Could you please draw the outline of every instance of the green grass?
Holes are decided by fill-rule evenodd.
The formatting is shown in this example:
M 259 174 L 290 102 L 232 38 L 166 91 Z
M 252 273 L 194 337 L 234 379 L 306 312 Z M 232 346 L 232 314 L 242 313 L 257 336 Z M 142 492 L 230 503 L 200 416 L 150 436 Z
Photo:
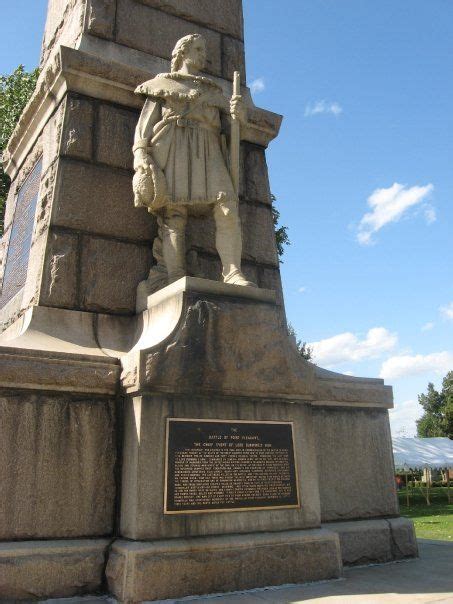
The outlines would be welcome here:
M 400 505 L 400 511 L 401 515 L 412 519 L 414 523 L 417 537 L 427 539 L 453 541 L 453 488 L 449 488 L 452 502 L 449 506 L 447 498 L 447 489 L 443 487 L 437 487 L 430 490 L 430 497 L 431 505 L 427 505 L 426 500 L 419 488 L 415 489 L 409 489 L 410 493 L 410 506 L 406 507 L 406 490 L 402 489 L 398 494 Z

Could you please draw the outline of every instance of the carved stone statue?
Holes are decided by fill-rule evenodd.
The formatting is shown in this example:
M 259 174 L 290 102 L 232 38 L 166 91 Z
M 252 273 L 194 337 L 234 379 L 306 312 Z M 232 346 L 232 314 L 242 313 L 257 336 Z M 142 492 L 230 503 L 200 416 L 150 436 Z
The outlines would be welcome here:
M 157 264 L 152 267 L 148 280 L 139 285 L 150 293 L 186 275 L 185 242 L 185 228 L 189 214 L 203 215 L 212 210 L 216 226 L 216 247 L 222 262 L 224 282 L 244 286 L 253 286 L 241 272 L 242 237 L 238 207 L 238 196 L 230 173 L 225 138 L 221 131 L 220 111 L 226 113 L 239 123 L 246 120 L 246 111 L 238 93 L 229 101 L 224 95 L 221 87 L 211 79 L 197 74 L 204 69 L 206 58 L 206 44 L 204 38 L 196 33 L 178 40 L 172 54 L 171 73 L 163 73 L 139 86 L 136 92 L 147 96 L 136 130 L 133 150 L 135 175 L 133 185 L 136 206 L 146 206 L 157 218 L 159 231 L 152 250 Z

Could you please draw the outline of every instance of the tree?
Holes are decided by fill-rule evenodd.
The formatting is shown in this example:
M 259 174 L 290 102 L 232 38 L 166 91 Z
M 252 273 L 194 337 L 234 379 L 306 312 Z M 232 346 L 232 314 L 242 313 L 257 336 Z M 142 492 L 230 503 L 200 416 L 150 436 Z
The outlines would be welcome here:
M 276 200 L 275 196 L 271 194 L 272 204 L 272 212 L 275 234 L 278 254 L 280 259 L 284 253 L 284 245 L 290 245 L 290 242 L 286 226 L 279 226 L 280 212 L 276 208 L 274 204 Z
M 424 410 L 424 414 L 417 422 L 417 433 L 419 437 L 448 437 L 453 440 L 453 371 L 449 371 L 443 380 L 441 392 L 436 391 L 432 383 L 428 383 L 427 393 L 418 396 L 418 401 Z
M 39 73 L 38 68 L 30 72 L 26 72 L 23 65 L 19 65 L 19 67 L 11 74 L 7 76 L 0 76 L 0 155 L 5 149 L 9 139 L 18 121 L 21 114 L 34 90 Z M 2 165 L 0 165 L 0 236 L 3 232 L 4 210 L 10 184 L 9 178 L 4 171 Z
M 311 361 L 313 357 L 313 350 L 306 342 L 302 342 L 302 340 L 298 339 L 295 330 L 291 324 L 288 324 L 288 335 L 294 338 L 298 352 L 302 358 L 308 361 Z

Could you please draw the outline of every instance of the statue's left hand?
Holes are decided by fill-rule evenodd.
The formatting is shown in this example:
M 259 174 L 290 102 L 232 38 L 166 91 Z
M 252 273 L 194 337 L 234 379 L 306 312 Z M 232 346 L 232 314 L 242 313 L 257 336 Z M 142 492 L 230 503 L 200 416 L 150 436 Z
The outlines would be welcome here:
M 144 171 L 148 168 L 149 164 L 148 157 L 147 153 L 145 149 L 139 148 L 134 153 L 134 170 L 136 171 L 140 169 Z
M 231 98 L 230 105 L 230 114 L 236 118 L 243 124 L 247 122 L 247 110 L 242 99 L 242 95 L 235 95 Z

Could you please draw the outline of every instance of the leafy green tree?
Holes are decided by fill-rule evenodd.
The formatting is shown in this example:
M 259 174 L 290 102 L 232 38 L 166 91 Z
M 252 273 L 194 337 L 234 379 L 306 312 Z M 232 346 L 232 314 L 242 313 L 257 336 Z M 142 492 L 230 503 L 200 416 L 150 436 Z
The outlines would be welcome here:
M 424 414 L 417 422 L 417 433 L 419 437 L 448 437 L 453 440 L 453 371 L 449 371 L 443 380 L 441 392 L 437 391 L 432 383 L 428 383 L 427 393 L 418 396 L 418 401 L 424 410 Z
M 313 357 L 313 350 L 306 342 L 302 342 L 302 340 L 298 339 L 295 330 L 291 324 L 288 324 L 288 335 L 294 338 L 298 352 L 302 358 L 308 361 L 312 361 Z
M 289 237 L 287 231 L 288 230 L 286 226 L 279 226 L 280 212 L 276 208 L 274 204 L 276 200 L 275 196 L 271 194 L 272 204 L 272 212 L 275 234 L 278 254 L 280 259 L 284 253 L 284 245 L 290 245 Z
M 2 154 L 15 127 L 23 110 L 34 90 L 39 73 L 38 68 L 30 72 L 26 72 L 23 65 L 20 65 L 12 74 L 5 76 L 0 76 L 0 155 Z M 0 236 L 3 232 L 4 210 L 10 184 L 9 178 L 5 173 L 1 164 L 0 166 Z
M 445 402 L 444 411 L 445 418 L 444 422 L 446 430 L 446 435 L 451 439 L 453 439 L 453 370 L 447 374 L 443 381 L 442 393 L 443 392 L 445 398 Z

